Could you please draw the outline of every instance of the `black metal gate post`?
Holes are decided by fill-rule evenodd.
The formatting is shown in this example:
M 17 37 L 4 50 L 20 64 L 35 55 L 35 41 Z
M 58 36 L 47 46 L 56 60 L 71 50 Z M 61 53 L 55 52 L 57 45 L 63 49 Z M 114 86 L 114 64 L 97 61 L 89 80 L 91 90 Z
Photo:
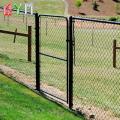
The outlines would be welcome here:
M 40 91 L 40 64 L 39 61 L 40 63 L 40 59 L 39 52 L 40 54 L 39 45 L 39 17 L 37 12 L 35 15 L 35 26 L 36 40 L 36 90 Z
M 69 19 L 69 40 L 70 38 L 69 45 L 69 108 L 72 109 L 73 105 L 73 47 L 72 34 L 72 16 L 70 16 Z
M 67 25 L 67 41 L 66 39 L 67 45 L 67 103 L 68 105 L 69 93 L 69 24 L 68 19 L 66 19 Z

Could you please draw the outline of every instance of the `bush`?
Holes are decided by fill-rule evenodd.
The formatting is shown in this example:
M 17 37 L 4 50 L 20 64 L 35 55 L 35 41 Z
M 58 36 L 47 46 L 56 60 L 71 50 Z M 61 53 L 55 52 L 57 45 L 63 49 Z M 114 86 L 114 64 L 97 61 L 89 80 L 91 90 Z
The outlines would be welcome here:
M 119 22 L 120 22 L 120 17 L 117 17 L 116 21 Z
M 98 3 L 97 5 L 96 0 L 93 4 L 93 9 L 96 10 L 97 10 L 98 6 Z
M 116 21 L 118 19 L 115 17 L 111 17 L 110 16 L 109 21 Z
M 120 17 L 111 17 L 110 16 L 109 21 L 113 21 L 120 22 Z

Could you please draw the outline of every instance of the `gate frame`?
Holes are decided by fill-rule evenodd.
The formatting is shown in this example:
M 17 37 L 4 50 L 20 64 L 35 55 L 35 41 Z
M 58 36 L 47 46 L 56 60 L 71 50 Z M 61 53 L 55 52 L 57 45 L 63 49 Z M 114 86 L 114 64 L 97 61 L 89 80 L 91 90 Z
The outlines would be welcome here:
M 45 93 L 52 96 L 65 102 L 68 104 L 69 98 L 69 38 L 68 40 L 69 35 L 68 30 L 69 30 L 68 25 L 69 27 L 68 22 L 68 18 L 63 16 L 52 15 L 40 14 L 41 15 L 35 14 L 36 24 L 36 89 L 40 92 Z M 41 16 L 52 17 L 64 18 L 66 21 L 66 26 L 67 24 L 66 31 L 67 34 L 66 39 L 67 37 L 66 42 L 66 50 L 67 48 L 66 55 L 66 59 L 64 59 L 53 56 L 41 53 L 40 52 L 40 45 L 41 37 L 38 35 L 40 35 L 39 31 L 40 33 L 39 27 L 40 29 L 40 24 L 38 24 L 42 21 L 39 20 Z M 66 86 L 67 92 L 66 94 L 67 100 L 65 100 L 52 94 L 41 89 L 40 88 L 40 80 L 41 82 L 40 75 L 40 71 L 41 73 L 40 68 L 40 54 L 41 54 L 51 57 L 63 60 L 67 62 L 66 65 L 67 70 L 66 75 L 66 84 L 67 82 Z

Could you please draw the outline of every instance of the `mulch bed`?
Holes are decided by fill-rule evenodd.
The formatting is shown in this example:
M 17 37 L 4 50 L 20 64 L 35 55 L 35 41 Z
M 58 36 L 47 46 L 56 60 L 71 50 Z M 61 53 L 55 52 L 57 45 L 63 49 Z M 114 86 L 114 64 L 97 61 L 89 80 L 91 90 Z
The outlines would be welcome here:
M 120 14 L 118 13 L 117 13 L 115 9 L 116 3 L 119 3 L 120 5 L 119 0 L 117 1 L 119 2 L 116 2 L 112 0 L 102 0 L 102 2 L 99 1 L 101 0 L 96 0 L 97 3 L 99 6 L 98 5 L 98 10 L 93 10 L 92 0 L 91 0 L 84 1 L 82 5 L 79 10 L 79 14 L 78 11 L 78 9 L 75 5 L 75 1 L 77 0 L 65 0 L 67 1 L 69 5 L 68 12 L 69 15 L 78 16 L 117 16 Z M 93 0 L 94 2 L 95 0 Z

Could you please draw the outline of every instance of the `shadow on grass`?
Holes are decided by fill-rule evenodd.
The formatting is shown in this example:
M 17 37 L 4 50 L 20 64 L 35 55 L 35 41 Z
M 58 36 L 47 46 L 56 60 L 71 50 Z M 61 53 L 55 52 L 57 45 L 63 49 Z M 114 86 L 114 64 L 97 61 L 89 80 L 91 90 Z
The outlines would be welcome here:
M 84 16 L 85 15 L 87 14 L 83 13 L 79 13 L 79 14 Z
M 118 0 L 112 0 L 115 2 L 120 3 L 120 1 Z

